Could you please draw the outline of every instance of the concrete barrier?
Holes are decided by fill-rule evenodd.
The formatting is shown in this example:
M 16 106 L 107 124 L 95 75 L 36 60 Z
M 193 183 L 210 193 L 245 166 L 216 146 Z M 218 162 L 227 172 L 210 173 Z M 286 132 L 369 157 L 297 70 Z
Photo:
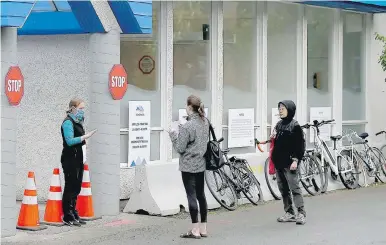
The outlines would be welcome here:
M 178 169 L 178 163 L 173 162 L 171 163 L 164 163 L 140 165 L 135 167 L 135 174 L 134 187 L 129 200 L 123 211 L 134 213 L 141 209 L 152 215 L 156 215 L 167 216 L 176 214 L 180 212 L 180 206 L 183 206 L 188 213 L 188 204 L 185 190 L 183 184 L 180 171 Z M 218 208 L 220 206 L 209 191 L 207 187 L 205 187 L 208 205 L 210 209 Z

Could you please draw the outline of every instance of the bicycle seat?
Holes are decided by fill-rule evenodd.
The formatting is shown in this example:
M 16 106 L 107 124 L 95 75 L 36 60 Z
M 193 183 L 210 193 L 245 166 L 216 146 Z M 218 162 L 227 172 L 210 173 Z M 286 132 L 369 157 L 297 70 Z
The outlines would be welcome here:
M 340 140 L 342 137 L 341 135 L 337 135 L 335 136 L 331 136 L 330 139 L 334 141 Z
M 365 132 L 363 134 L 362 132 L 359 136 L 360 138 L 365 139 L 369 136 L 369 134 Z
M 226 154 L 229 153 L 230 149 L 223 149 L 222 152 Z

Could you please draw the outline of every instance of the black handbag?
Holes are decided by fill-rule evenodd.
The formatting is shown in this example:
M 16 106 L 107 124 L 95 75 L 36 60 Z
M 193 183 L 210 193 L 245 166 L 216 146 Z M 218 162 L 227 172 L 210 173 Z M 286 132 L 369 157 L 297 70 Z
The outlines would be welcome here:
M 223 152 L 222 152 L 220 144 L 221 141 L 217 141 L 214 130 L 209 120 L 208 119 L 209 125 L 209 140 L 207 144 L 207 150 L 204 156 L 206 160 L 206 169 L 212 171 L 220 169 L 225 163 Z M 212 139 L 211 141 L 211 137 L 212 135 Z

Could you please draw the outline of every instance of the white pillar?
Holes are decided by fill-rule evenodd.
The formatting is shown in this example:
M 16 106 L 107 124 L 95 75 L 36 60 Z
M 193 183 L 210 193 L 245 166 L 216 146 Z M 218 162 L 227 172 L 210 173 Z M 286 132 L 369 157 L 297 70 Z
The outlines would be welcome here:
M 120 63 L 120 33 L 116 28 L 104 34 L 92 34 L 90 37 L 91 72 L 90 77 L 90 102 L 89 107 L 90 113 L 89 126 L 88 130 L 98 129 L 98 132 L 90 138 L 88 147 L 90 156 L 89 160 L 94 208 L 96 216 L 107 215 L 115 215 L 119 214 L 120 185 L 120 101 L 113 100 L 109 91 L 108 82 L 109 74 L 113 65 Z
M 305 16 L 305 6 L 299 5 L 298 8 L 297 31 L 296 35 L 297 37 L 297 44 L 296 48 L 297 52 L 296 61 L 297 62 L 296 67 L 296 77 L 297 87 L 296 85 L 297 93 L 296 97 L 297 99 L 296 103 L 297 105 L 296 117 L 300 125 L 302 125 L 308 122 L 307 117 L 307 56 L 307 20 Z
M 267 77 L 267 18 L 268 20 L 267 11 L 267 2 L 263 1 L 258 1 L 256 5 L 257 8 L 256 31 L 255 37 L 256 41 L 255 57 L 256 55 L 256 77 L 257 89 L 256 108 L 257 108 L 255 117 L 256 119 L 256 124 L 260 126 L 256 133 L 256 138 L 259 140 L 265 140 L 267 137 L 267 115 L 268 109 L 267 92 L 268 88 Z
M 1 96 L 0 112 L 1 116 L 0 122 L 1 134 L 1 156 L 0 160 L 1 168 L 1 237 L 11 236 L 16 234 L 16 220 L 17 216 L 16 207 L 16 187 L 15 183 L 16 177 L 16 169 L 17 123 L 17 115 L 19 110 L 17 106 L 10 106 L 5 94 L 4 87 L 5 78 L 10 67 L 10 66 L 17 65 L 17 28 L 5 27 L 1 27 L 1 70 L 2 72 L 0 90 Z
M 217 1 L 219 2 L 211 2 L 211 13 L 210 36 L 210 44 L 208 49 L 211 51 L 210 54 L 210 77 L 212 97 L 211 110 L 211 121 L 213 126 L 214 126 L 217 139 L 222 138 L 223 102 L 223 2 Z
M 342 75 L 343 67 L 343 21 L 342 14 L 341 10 L 337 9 L 334 12 L 333 26 L 330 37 L 329 54 L 329 81 L 331 81 L 332 89 L 333 107 L 332 111 L 333 119 L 335 119 L 335 124 L 332 128 L 332 135 L 342 134 L 342 110 L 343 82 L 343 73 Z
M 171 127 L 172 117 L 173 85 L 173 11 L 173 1 L 162 1 L 160 4 L 160 14 L 158 24 L 159 36 L 158 53 L 160 65 L 160 71 L 161 101 L 161 126 L 163 129 L 160 136 L 160 160 L 163 162 L 171 161 L 172 157 L 172 145 L 167 130 Z
M 363 70 L 361 74 L 362 74 L 361 81 L 363 81 L 364 86 L 365 102 L 364 100 L 365 106 L 365 121 L 367 121 L 365 128 L 365 132 L 369 133 L 372 138 L 376 132 L 373 131 L 377 129 L 373 129 L 370 119 L 370 109 L 371 111 L 370 102 L 370 92 L 369 83 L 373 81 L 371 72 L 371 68 L 372 48 L 371 50 L 372 39 L 374 38 L 373 23 L 373 14 L 366 14 L 364 17 L 364 31 L 362 34 L 362 41 L 363 45 L 361 57 L 362 66 Z

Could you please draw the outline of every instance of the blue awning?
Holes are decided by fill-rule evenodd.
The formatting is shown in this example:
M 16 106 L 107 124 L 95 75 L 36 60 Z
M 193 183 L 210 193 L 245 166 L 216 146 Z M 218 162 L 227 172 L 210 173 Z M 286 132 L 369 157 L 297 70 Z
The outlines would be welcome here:
M 34 35 L 67 34 L 99 33 L 104 33 L 105 30 L 90 0 L 74 1 L 62 1 L 64 0 L 56 1 L 44 1 L 38 0 L 34 5 L 22 28 L 18 29 L 18 34 L 23 35 Z
M 301 3 L 309 5 L 319 6 L 332 8 L 336 8 L 354 11 L 366 13 L 385 13 L 386 11 L 386 1 L 360 1 L 356 0 L 352 1 L 325 1 L 315 0 L 313 1 L 300 1 L 297 3 Z
M 108 2 L 121 28 L 123 34 L 145 34 L 152 33 L 152 0 L 140 0 L 136 1 L 120 0 L 109 0 Z

